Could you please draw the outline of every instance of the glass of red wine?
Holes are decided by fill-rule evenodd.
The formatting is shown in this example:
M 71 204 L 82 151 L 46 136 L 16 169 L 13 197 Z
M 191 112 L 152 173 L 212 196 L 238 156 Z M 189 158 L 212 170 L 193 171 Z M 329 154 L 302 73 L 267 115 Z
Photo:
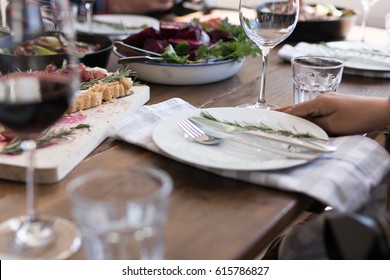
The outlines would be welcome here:
M 68 0 L 11 0 L 8 5 L 6 11 L 6 28 L 8 35 L 0 37 L 0 48 L 4 51 L 0 56 L 1 75 L 0 80 L 0 123 L 16 137 L 21 140 L 21 147 L 27 157 L 26 177 L 27 209 L 27 214 L 19 217 L 14 217 L 0 223 L 0 256 L 5 259 L 64 259 L 69 257 L 79 249 L 81 242 L 79 231 L 70 221 L 60 217 L 40 214 L 37 210 L 34 176 L 34 162 L 37 138 L 50 128 L 66 112 L 72 101 L 74 93 L 78 88 L 77 56 L 75 46 L 75 35 L 70 7 Z M 57 47 L 57 51 L 60 55 L 54 54 L 52 50 L 53 45 Z

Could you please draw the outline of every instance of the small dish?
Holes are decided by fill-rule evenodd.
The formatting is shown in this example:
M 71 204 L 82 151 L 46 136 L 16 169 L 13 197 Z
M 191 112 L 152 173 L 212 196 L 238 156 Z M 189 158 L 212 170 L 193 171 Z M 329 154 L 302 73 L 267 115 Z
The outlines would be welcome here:
M 21 56 L 9 54 L 0 54 L 0 70 L 3 74 L 14 71 L 42 70 L 46 65 L 51 64 L 61 67 L 63 61 L 66 57 L 65 54 L 60 54 L 46 55 L 39 55 L 29 56 L 29 60 L 34 60 L 35 69 L 31 69 L 27 64 L 25 56 Z M 102 35 L 77 34 L 77 40 L 81 42 L 96 45 L 100 45 L 100 49 L 94 52 L 87 54 L 80 58 L 80 62 L 90 67 L 97 67 L 106 68 L 113 46 L 113 43 L 109 37 Z M 0 37 L 0 47 L 9 47 L 10 37 Z M 9 67 L 12 63 L 13 67 L 11 70 Z
M 79 33 L 77 36 L 78 41 L 83 42 L 91 44 L 99 44 L 101 47 L 101 49 L 93 53 L 89 53 L 80 59 L 80 62 L 85 64 L 86 66 L 93 67 L 97 67 L 106 68 L 108 63 L 111 52 L 113 47 L 113 43 L 111 39 L 107 36 L 103 35 L 97 35 L 83 34 Z

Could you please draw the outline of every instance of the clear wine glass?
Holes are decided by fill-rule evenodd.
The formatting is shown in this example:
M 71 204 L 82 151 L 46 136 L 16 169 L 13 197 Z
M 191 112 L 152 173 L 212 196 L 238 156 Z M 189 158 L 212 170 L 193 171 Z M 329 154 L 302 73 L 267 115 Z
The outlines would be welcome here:
M 293 31 L 297 23 L 299 11 L 299 0 L 279 0 L 275 1 L 265 0 L 240 0 L 239 9 L 239 13 L 241 24 L 248 37 L 259 47 L 262 53 L 262 70 L 259 100 L 254 104 L 247 104 L 239 105 L 239 107 L 246 107 L 264 109 L 274 108 L 276 106 L 266 102 L 265 96 L 265 92 L 267 65 L 268 56 L 271 50 L 277 45 L 286 39 Z
M 363 12 L 361 25 L 362 33 L 361 42 L 365 43 L 365 38 L 366 30 L 368 15 L 373 5 L 377 3 L 380 0 L 361 0 L 361 2 L 363 10 L 362 10 Z
M 2 258 L 17 259 L 66 259 L 79 249 L 81 242 L 79 231 L 71 222 L 60 217 L 39 214 L 37 210 L 34 177 L 34 162 L 36 146 L 36 139 L 53 125 L 67 110 L 78 87 L 77 57 L 75 51 L 75 36 L 69 2 L 68 0 L 12 0 L 7 7 L 6 20 L 9 33 L 7 37 L 2 37 L 0 41 L 0 48 L 7 50 L 14 55 L 1 56 L 0 61 L 1 74 L 0 81 L 0 123 L 15 136 L 21 140 L 21 147 L 27 157 L 27 165 L 26 172 L 27 214 L 19 217 L 14 217 L 0 223 L 0 254 Z M 51 46 L 56 45 L 61 55 L 38 55 L 43 48 L 41 41 Z M 57 67 L 46 67 L 50 64 Z
M 92 23 L 93 11 L 93 7 L 95 0 L 82 0 L 83 5 L 84 4 L 86 16 L 86 20 L 89 32 L 90 33 L 92 33 Z
M 390 50 L 390 13 L 387 13 L 385 16 L 385 29 L 387 33 L 387 46 L 389 52 Z

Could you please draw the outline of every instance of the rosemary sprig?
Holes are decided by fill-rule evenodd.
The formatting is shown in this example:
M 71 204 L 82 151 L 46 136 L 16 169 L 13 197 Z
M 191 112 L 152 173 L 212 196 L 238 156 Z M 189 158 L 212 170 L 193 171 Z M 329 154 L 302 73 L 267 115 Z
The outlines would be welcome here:
M 80 83 L 80 88 L 81 90 L 85 90 L 100 82 L 105 83 L 115 82 L 121 80 L 121 79 L 126 77 L 130 77 L 134 79 L 136 78 L 136 74 L 128 65 L 126 68 L 120 71 L 119 70 L 108 76 L 102 79 L 94 79 L 86 82 Z
M 251 124 L 246 122 L 242 122 L 240 123 L 236 121 L 233 122 L 225 120 L 218 119 L 206 111 L 201 111 L 200 115 L 211 120 L 226 124 L 235 126 L 243 128 L 250 130 L 260 130 L 265 132 L 270 133 L 281 135 L 294 138 L 308 138 L 312 139 L 325 140 L 320 138 L 319 138 L 309 132 L 298 132 L 298 130 L 294 128 L 295 131 L 287 130 L 289 129 L 284 129 L 282 125 L 280 124 L 281 129 L 276 129 L 269 126 L 261 122 L 258 124 Z
M 90 128 L 90 124 L 78 124 L 77 126 L 67 129 L 63 129 L 51 131 L 45 134 L 41 137 L 36 140 L 37 148 L 42 148 L 59 142 L 59 141 L 68 139 L 69 136 L 73 134 L 75 130 L 81 129 Z M 3 154 L 7 154 L 18 155 L 24 152 L 20 146 L 21 141 L 19 138 L 15 138 L 7 144 L 0 153 Z

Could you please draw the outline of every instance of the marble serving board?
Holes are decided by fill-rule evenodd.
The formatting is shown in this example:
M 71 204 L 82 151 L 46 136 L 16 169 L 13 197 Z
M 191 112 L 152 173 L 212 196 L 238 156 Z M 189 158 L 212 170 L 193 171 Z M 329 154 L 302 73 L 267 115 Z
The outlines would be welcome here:
M 79 124 L 87 124 L 91 127 L 88 129 L 78 129 L 67 139 L 53 145 L 43 148 L 38 149 L 36 153 L 36 182 L 43 184 L 58 182 L 62 179 L 102 142 L 107 138 L 110 124 L 120 118 L 137 110 L 149 100 L 150 96 L 150 90 L 148 86 L 134 86 L 132 89 L 133 93 L 131 95 L 118 99 L 113 102 L 104 104 L 98 107 L 90 109 L 63 117 L 52 129 L 59 129 L 75 127 Z M 26 157 L 23 155 L 8 155 L 0 154 L 0 178 L 16 181 L 24 181 L 26 169 Z

